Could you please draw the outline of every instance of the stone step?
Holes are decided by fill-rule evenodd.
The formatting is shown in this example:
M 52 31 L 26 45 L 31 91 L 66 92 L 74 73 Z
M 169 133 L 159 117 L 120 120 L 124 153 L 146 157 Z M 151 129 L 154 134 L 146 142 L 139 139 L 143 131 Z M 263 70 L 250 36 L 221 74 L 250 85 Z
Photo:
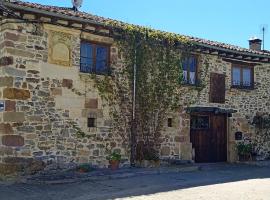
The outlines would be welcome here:
M 88 173 L 83 174 L 75 172 L 67 172 L 60 174 L 49 174 L 37 176 L 29 177 L 23 180 L 22 182 L 28 184 L 62 184 L 79 182 L 92 181 L 101 181 L 115 179 L 121 179 L 134 177 L 139 176 L 154 175 L 163 174 L 176 173 L 180 173 L 198 171 L 200 167 L 193 165 L 187 165 L 185 166 L 176 166 L 156 168 L 136 168 L 124 169 L 120 169 L 116 171 L 107 170 L 95 171 Z

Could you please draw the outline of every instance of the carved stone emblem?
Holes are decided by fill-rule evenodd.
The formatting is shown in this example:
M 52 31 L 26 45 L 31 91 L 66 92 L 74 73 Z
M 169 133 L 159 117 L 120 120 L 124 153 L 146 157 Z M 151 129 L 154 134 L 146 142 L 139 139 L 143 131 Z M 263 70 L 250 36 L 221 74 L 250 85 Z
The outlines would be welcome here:
M 54 64 L 65 66 L 71 66 L 72 62 L 71 61 L 71 34 L 51 30 L 49 33 L 49 63 Z

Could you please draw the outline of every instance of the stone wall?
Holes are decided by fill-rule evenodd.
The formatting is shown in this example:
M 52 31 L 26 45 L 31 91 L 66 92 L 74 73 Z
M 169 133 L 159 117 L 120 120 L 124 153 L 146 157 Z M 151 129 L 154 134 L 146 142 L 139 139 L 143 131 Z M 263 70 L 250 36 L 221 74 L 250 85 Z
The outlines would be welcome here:
M 270 64 L 265 64 L 259 63 L 254 67 L 255 87 L 253 90 L 247 90 L 231 88 L 231 70 L 232 64 L 215 55 L 207 55 L 201 54 L 199 57 L 199 79 L 202 82 L 200 87 L 188 86 L 183 86 L 181 89 L 181 104 L 184 108 L 174 114 L 174 128 L 167 128 L 164 132 L 164 139 L 165 141 L 161 150 L 161 154 L 168 157 L 178 156 L 182 159 L 192 159 L 192 146 L 190 142 L 190 137 L 189 115 L 184 112 L 185 108 L 192 106 L 210 106 L 228 109 L 233 109 L 237 111 L 233 116 L 228 119 L 228 161 L 233 162 L 237 160 L 236 147 L 235 132 L 239 131 L 244 134 L 244 138 L 248 138 L 255 142 L 264 135 L 265 130 L 257 130 L 252 122 L 257 113 L 269 113 L 270 107 L 270 98 L 269 94 L 270 82 L 268 78 L 270 74 Z M 209 103 L 210 79 L 210 72 L 220 73 L 226 75 L 226 100 L 224 104 Z M 259 154 L 264 155 L 268 154 L 270 148 L 269 143 L 264 143 L 264 150 L 260 150 Z
M 123 164 L 128 163 L 129 153 L 129 142 L 131 111 L 131 88 L 119 88 L 119 82 L 125 82 L 129 85 L 128 78 L 123 76 L 125 65 L 116 45 L 112 38 L 92 34 L 60 26 L 38 24 L 6 22 L 2 25 L 0 35 L 0 98 L 5 104 L 5 110 L 0 113 L 0 171 L 7 173 L 14 171 L 29 169 L 31 171 L 42 169 L 46 166 L 53 167 L 74 163 L 91 163 L 100 167 L 105 167 L 109 164 L 105 157 L 112 151 L 118 151 L 123 157 Z M 160 154 L 162 158 L 170 157 L 190 160 L 194 158 L 193 150 L 190 141 L 190 117 L 185 110 L 188 106 L 212 106 L 237 110 L 228 121 L 228 161 L 237 161 L 234 133 L 241 130 L 246 137 L 255 138 L 259 135 L 251 121 L 257 112 L 269 112 L 270 108 L 269 102 L 270 82 L 268 78 L 270 74 L 270 64 L 259 64 L 255 66 L 255 90 L 241 90 L 231 88 L 231 63 L 225 61 L 217 55 L 199 54 L 199 78 L 203 84 L 199 87 L 189 86 L 181 86 L 181 108 L 168 116 L 173 122 L 172 128 L 165 125 L 161 139 Z M 113 76 L 108 77 L 113 84 L 115 95 L 118 100 L 116 104 L 105 99 L 98 89 L 96 79 L 92 75 L 79 73 L 80 44 L 81 38 L 87 40 L 106 43 L 111 45 L 111 64 Z M 210 72 L 226 74 L 226 104 L 217 104 L 209 103 Z M 97 128 L 87 128 L 87 117 L 95 117 Z M 264 151 L 269 151 L 270 147 L 265 146 Z M 81 138 L 80 132 L 86 134 Z M 97 79 L 105 79 L 102 75 Z
M 59 27 L 39 24 L 35 25 L 24 23 L 5 23 L 0 34 L 1 53 L 0 93 L 1 100 L 5 102 L 5 111 L 1 112 L 0 125 L 1 148 L 0 153 L 1 169 L 6 173 L 11 173 L 8 168 L 16 163 L 13 171 L 28 168 L 33 165 L 42 169 L 45 165 L 51 167 L 65 167 L 65 164 L 80 163 L 90 163 L 99 167 L 107 167 L 108 163 L 106 156 L 114 150 L 122 154 L 123 164 L 128 163 L 128 139 L 129 134 L 126 129 L 113 128 L 114 121 L 110 112 L 112 106 L 101 97 L 99 92 L 95 85 L 95 81 L 90 75 L 79 73 L 80 43 L 80 38 L 77 31 Z M 117 49 L 110 38 L 101 37 L 85 34 L 81 36 L 90 40 L 107 42 L 112 44 L 111 51 L 112 65 L 115 75 L 122 65 L 118 55 Z M 57 52 L 53 52 L 57 45 L 63 41 L 67 48 L 65 52 L 61 52 L 57 56 Z M 87 128 L 87 117 L 92 117 L 96 119 L 96 128 Z M 128 108 L 131 98 L 127 97 L 126 108 Z M 126 115 L 121 124 L 128 120 L 130 115 Z M 86 135 L 82 138 L 78 132 L 82 132 Z M 64 40 L 57 35 L 65 34 Z

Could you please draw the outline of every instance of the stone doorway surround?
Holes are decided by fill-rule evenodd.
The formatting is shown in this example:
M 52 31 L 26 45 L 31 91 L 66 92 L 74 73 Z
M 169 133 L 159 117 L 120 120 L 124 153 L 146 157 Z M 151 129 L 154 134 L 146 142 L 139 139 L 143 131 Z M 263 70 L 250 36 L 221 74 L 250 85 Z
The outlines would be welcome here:
M 231 121 L 230 117 L 232 117 L 232 114 L 237 112 L 236 110 L 232 109 L 228 109 L 216 107 L 199 106 L 195 106 L 193 107 L 189 107 L 186 109 L 186 113 L 190 115 L 196 113 L 212 113 L 218 115 L 222 115 L 220 114 L 227 116 L 226 125 L 225 125 L 227 130 L 226 131 L 227 139 L 226 144 L 227 142 L 227 162 L 234 162 L 235 160 L 233 155 L 235 155 L 235 150 L 234 145 L 230 142 L 231 134 Z M 196 150 L 192 149 L 192 158 L 195 162 L 195 151 Z

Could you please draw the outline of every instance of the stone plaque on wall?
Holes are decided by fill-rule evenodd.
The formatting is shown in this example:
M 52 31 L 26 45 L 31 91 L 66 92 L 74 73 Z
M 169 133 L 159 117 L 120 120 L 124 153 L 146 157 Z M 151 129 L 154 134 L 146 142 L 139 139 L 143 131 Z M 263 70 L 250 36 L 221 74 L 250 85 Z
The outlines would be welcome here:
M 71 58 L 71 41 L 72 35 L 64 32 L 50 30 L 49 33 L 49 63 L 54 64 L 65 66 L 71 66 L 72 63 Z

